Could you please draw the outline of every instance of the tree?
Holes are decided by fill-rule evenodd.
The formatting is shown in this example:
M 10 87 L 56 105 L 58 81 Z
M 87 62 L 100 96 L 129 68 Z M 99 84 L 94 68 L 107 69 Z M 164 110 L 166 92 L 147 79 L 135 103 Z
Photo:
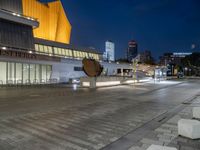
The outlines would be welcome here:
M 185 66 L 183 67 L 187 67 L 187 69 L 191 69 L 191 71 L 192 71 L 194 75 L 200 76 L 200 52 L 196 52 L 188 56 L 186 56 L 186 57 L 182 59 L 182 64 Z
M 189 67 L 200 67 L 200 52 L 197 52 L 193 53 L 191 55 L 187 56 L 183 59 L 182 60 L 183 65 Z

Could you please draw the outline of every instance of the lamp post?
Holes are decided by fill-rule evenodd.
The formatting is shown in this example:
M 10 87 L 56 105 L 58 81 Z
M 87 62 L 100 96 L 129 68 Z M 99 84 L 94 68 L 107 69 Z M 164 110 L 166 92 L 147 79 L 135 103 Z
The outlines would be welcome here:
M 132 60 L 133 64 L 133 68 L 134 72 L 133 74 L 134 84 L 136 82 L 137 78 L 137 68 L 138 60 L 136 59 L 134 59 Z

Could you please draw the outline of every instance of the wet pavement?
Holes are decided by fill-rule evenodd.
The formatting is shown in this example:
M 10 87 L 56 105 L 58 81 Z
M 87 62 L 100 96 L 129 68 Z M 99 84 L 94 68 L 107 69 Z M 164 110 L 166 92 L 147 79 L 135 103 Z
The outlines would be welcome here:
M 168 145 L 177 146 L 181 138 L 187 148 L 187 142 L 190 148 L 198 148 L 199 145 L 177 136 L 176 121 L 167 123 L 175 117 L 184 117 L 183 114 L 189 118 L 191 114 L 190 105 L 184 105 L 183 102 L 188 101 L 200 93 L 200 81 L 196 80 L 178 82 L 176 81 L 164 81 L 160 83 L 144 83 L 133 85 L 100 88 L 100 89 L 73 88 L 58 86 L 60 87 L 46 87 L 36 88 L 32 87 L 22 88 L 0 88 L 0 150 L 74 150 L 121 149 L 132 149 L 145 150 L 148 146 L 156 141 L 159 145 Z M 127 136 L 132 137 L 128 140 L 123 140 Z M 170 133 L 169 137 L 165 134 L 169 131 Z M 140 132 L 140 137 L 135 134 Z M 166 140 L 164 143 L 161 139 Z M 118 144 L 117 148 L 113 147 Z M 144 130 L 148 128 L 150 130 Z

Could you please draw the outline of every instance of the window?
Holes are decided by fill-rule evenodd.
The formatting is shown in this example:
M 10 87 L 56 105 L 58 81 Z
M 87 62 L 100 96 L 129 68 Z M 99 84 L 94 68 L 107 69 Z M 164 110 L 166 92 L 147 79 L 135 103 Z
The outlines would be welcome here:
M 48 54 L 49 53 L 48 48 L 47 46 L 44 46 L 44 53 Z
M 57 55 L 58 55 L 58 48 L 54 47 L 54 54 Z
M 73 57 L 73 51 L 71 50 L 69 50 L 69 56 L 72 57 Z
M 16 63 L 16 83 L 18 84 L 22 84 L 22 64 L 20 63 Z
M 58 48 L 58 55 L 62 55 L 62 49 L 60 48 Z
M 41 65 L 37 64 L 35 66 L 35 72 L 36 70 L 35 74 L 35 78 L 36 78 L 34 82 L 35 83 L 40 83 L 41 81 Z
M 37 44 L 35 44 L 35 50 L 38 51 L 39 51 L 39 45 Z
M 78 51 L 73 51 L 75 59 L 76 58 L 78 57 L 77 52 Z
M 50 54 L 54 53 L 53 52 L 53 50 L 51 46 L 48 46 L 49 55 Z
M 8 66 L 8 82 L 13 84 L 14 82 L 15 84 L 15 63 L 10 63 L 9 61 Z
M 86 51 L 85 56 L 87 59 L 88 57 L 88 53 Z
M 1 73 L 0 74 L 0 84 L 25 84 L 34 83 L 38 83 L 42 82 L 45 83 L 51 78 L 52 70 L 52 66 L 50 65 L 31 64 L 27 64 L 8 62 L 0 62 Z M 41 80 L 42 79 L 44 80 Z
M 46 73 L 47 69 L 46 65 L 42 65 L 42 72 L 41 70 L 42 76 L 42 82 L 46 82 L 47 80 L 47 71 Z
M 0 76 L 0 84 L 6 84 L 6 79 L 7 67 L 7 63 L 5 62 L 0 62 L 0 66 L 1 70 L 0 71 L 1 71 Z
M 44 49 L 43 45 L 39 45 L 39 52 L 44 52 Z
M 47 79 L 48 81 L 51 77 L 52 71 L 52 66 L 48 65 L 47 66 Z
M 65 56 L 66 55 L 65 50 L 66 49 L 61 49 L 62 51 L 62 55 Z
M 29 64 L 23 64 L 23 83 L 25 84 L 30 83 L 29 76 Z
M 30 82 L 33 83 L 34 83 L 35 79 L 35 72 L 36 72 L 35 68 L 35 64 L 30 64 Z
M 74 67 L 74 71 L 83 71 L 83 68 L 81 67 Z
M 71 56 L 69 54 L 69 50 L 67 49 L 65 49 L 65 52 L 66 56 Z

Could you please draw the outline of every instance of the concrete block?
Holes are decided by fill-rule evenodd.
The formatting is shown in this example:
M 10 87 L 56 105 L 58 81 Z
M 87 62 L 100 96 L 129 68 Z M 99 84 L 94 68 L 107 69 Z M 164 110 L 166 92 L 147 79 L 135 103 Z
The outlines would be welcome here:
M 193 110 L 193 118 L 200 119 L 200 107 L 194 107 Z
M 182 119 L 178 121 L 178 134 L 185 137 L 192 139 L 199 139 L 200 137 L 200 121 L 187 119 Z
M 164 146 L 155 145 L 151 145 L 147 150 L 178 150 L 176 148 Z

